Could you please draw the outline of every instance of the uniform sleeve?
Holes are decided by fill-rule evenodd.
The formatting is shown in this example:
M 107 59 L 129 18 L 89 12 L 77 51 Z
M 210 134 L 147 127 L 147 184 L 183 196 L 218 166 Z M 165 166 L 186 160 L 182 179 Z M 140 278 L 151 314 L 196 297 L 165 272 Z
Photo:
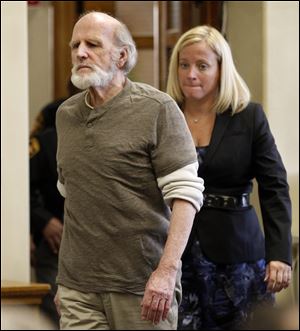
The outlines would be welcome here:
M 266 117 L 262 108 L 258 105 L 254 115 L 254 151 L 255 173 L 258 184 L 259 197 L 262 214 L 265 237 L 266 261 L 278 260 L 287 263 L 291 265 L 292 260 L 291 255 L 291 202 L 289 194 L 289 187 L 287 181 L 287 176 L 285 168 L 280 155 L 278 151 Z
M 173 100 L 170 100 L 162 105 L 157 119 L 155 136 L 154 141 L 154 145 L 152 146 L 151 159 L 154 170 L 157 177 L 163 177 L 187 165 L 197 161 L 197 157 L 192 137 L 183 115 L 181 111 Z
M 30 190 L 30 231 L 32 234 L 36 234 L 40 235 L 47 224 L 53 216 L 47 209 L 45 209 L 43 200 L 38 190 L 36 190 L 31 187 Z
M 40 193 L 40 186 L 43 179 L 43 150 L 41 150 L 41 145 L 37 137 L 35 137 L 30 139 L 30 231 L 34 234 L 40 236 L 44 228 L 53 216 L 49 211 L 45 208 L 43 199 Z

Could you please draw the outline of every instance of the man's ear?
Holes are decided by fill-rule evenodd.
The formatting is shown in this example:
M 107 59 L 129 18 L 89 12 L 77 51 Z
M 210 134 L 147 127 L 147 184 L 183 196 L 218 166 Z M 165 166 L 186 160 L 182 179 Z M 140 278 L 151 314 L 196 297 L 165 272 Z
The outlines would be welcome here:
M 117 63 L 118 68 L 121 69 L 123 68 L 127 61 L 128 57 L 128 53 L 126 48 L 124 48 L 120 51 L 119 55 L 119 59 Z

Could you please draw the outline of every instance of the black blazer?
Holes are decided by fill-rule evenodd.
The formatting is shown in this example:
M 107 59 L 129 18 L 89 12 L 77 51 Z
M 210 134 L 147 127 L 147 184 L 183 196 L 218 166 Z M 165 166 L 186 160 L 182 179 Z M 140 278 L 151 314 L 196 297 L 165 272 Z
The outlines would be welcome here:
M 217 209 L 204 206 L 196 216 L 191 238 L 196 235 L 200 242 L 204 254 L 213 261 L 217 263 L 237 263 L 254 261 L 265 257 L 267 262 L 277 260 L 291 264 L 291 204 L 285 169 L 277 149 L 264 112 L 259 104 L 250 103 L 243 111 L 231 117 L 230 110 L 217 116 L 210 143 L 203 161 L 203 166 L 199 168 L 199 176 L 204 179 L 205 193 L 225 195 L 235 195 L 251 192 L 253 185 L 252 181 L 255 177 L 258 183 L 260 204 L 262 212 L 265 239 L 261 230 L 255 210 L 252 206 L 243 209 L 231 210 Z

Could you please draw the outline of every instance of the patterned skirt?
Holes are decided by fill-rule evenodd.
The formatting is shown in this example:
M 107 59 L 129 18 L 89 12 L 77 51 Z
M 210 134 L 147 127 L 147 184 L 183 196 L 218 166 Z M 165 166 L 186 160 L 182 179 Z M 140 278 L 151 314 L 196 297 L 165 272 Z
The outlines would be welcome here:
M 252 313 L 260 305 L 266 306 L 269 305 L 273 306 L 275 301 L 274 294 L 266 293 L 266 285 L 264 281 L 265 273 L 265 260 L 262 259 L 253 263 L 227 264 L 216 264 L 208 260 L 201 251 L 199 242 L 196 239 L 191 246 L 189 252 L 184 256 L 182 270 L 182 280 L 183 296 L 179 311 L 178 330 L 241 330 L 245 323 L 249 323 Z

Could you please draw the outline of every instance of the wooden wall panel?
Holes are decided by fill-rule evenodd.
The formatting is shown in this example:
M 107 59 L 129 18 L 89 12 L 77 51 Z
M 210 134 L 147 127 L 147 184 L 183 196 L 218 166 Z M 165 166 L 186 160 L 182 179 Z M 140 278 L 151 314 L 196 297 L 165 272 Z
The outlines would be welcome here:
M 67 85 L 70 78 L 72 64 L 71 63 L 71 58 L 70 49 L 68 44 L 71 38 L 72 34 L 72 30 L 75 23 L 77 19 L 76 6 L 75 1 L 53 1 L 54 11 L 54 94 L 56 99 L 68 96 Z
M 113 16 L 115 15 L 115 1 L 83 1 L 82 0 L 83 4 L 84 11 L 93 11 L 91 10 L 100 11 L 109 14 Z
M 222 27 L 222 23 L 223 5 L 223 1 L 201 1 L 200 7 L 201 13 L 201 24 L 206 24 L 214 27 L 220 31 L 221 31 Z

